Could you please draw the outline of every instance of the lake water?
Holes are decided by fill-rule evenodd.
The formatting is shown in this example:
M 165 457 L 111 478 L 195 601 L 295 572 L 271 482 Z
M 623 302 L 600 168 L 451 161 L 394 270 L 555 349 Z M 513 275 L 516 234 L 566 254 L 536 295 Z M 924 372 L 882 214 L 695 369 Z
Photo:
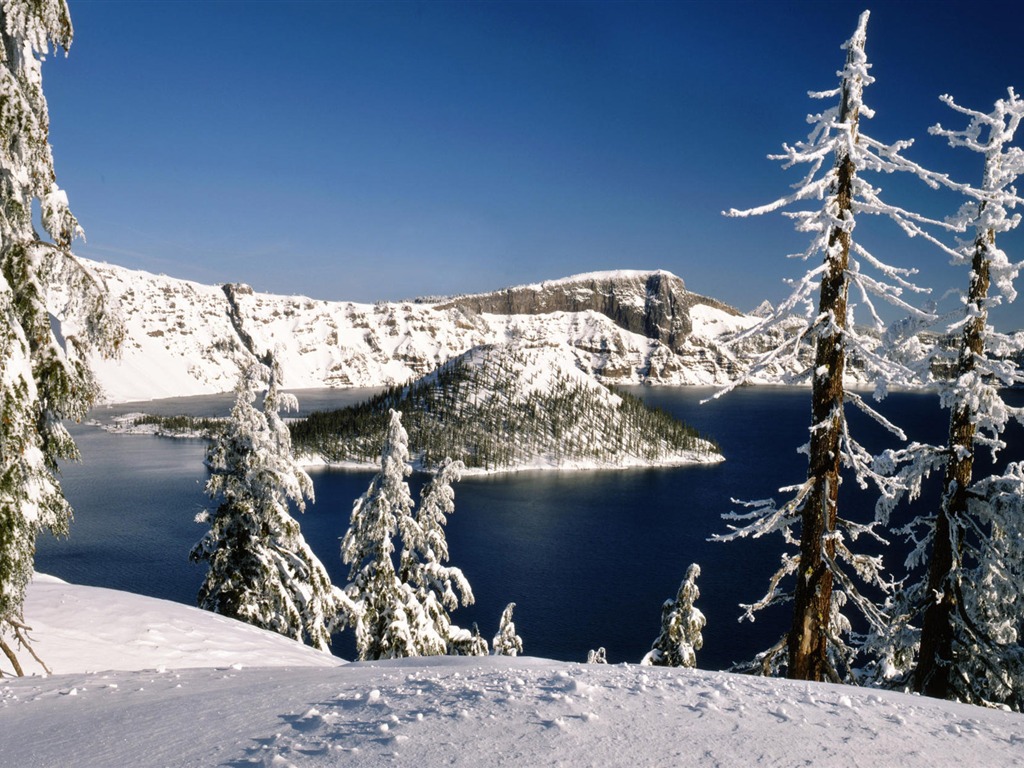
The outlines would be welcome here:
M 770 645 L 786 629 L 787 613 L 763 614 L 755 624 L 737 623 L 740 603 L 760 599 L 781 554 L 781 538 L 709 544 L 708 537 L 726 530 L 721 514 L 737 508 L 730 500 L 772 497 L 778 487 L 802 481 L 807 461 L 795 448 L 805 442 L 810 409 L 808 390 L 748 387 L 701 406 L 711 390 L 692 388 L 639 388 L 634 391 L 650 403 L 670 411 L 718 440 L 728 461 L 714 466 L 592 472 L 534 472 L 467 478 L 456 486 L 456 509 L 447 528 L 452 563 L 462 568 L 474 589 L 477 604 L 453 612 L 453 621 L 466 627 L 476 620 L 486 638 L 494 634 L 504 604 L 516 602 L 515 620 L 527 654 L 581 662 L 589 649 L 605 646 L 610 662 L 639 661 L 659 632 L 661 602 L 673 596 L 691 561 L 702 566 L 699 606 L 708 618 L 699 667 L 721 669 Z M 73 430 L 84 461 L 65 467 L 62 483 L 76 513 L 70 539 L 41 538 L 36 568 L 76 583 L 123 589 L 193 605 L 205 568 L 188 563 L 187 552 L 205 530 L 193 520 L 205 506 L 204 442 L 108 433 L 80 425 Z M 323 470 L 313 473 L 317 501 L 299 519 L 305 537 L 338 584 L 344 584 L 348 572 L 339 559 L 339 539 L 346 531 L 353 500 L 366 490 L 370 473 Z M 947 420 L 933 395 L 898 394 L 885 400 L 885 411 L 919 440 L 942 441 Z M 100 420 L 130 410 L 215 416 L 230 411 L 231 396 L 171 400 L 99 410 Z M 303 411 L 349 403 L 367 397 L 368 391 L 299 391 Z M 879 427 L 854 413 L 850 428 L 875 450 L 888 439 Z M 843 514 L 871 508 L 872 500 L 845 484 Z M 1008 434 L 1009 456 L 1024 459 L 1024 432 L 1015 426 Z M 335 652 L 347 657 L 354 655 L 350 631 L 335 638 Z M 415 497 L 424 478 L 412 477 Z M 1019 405 L 1024 395 L 1015 391 L 1011 395 Z

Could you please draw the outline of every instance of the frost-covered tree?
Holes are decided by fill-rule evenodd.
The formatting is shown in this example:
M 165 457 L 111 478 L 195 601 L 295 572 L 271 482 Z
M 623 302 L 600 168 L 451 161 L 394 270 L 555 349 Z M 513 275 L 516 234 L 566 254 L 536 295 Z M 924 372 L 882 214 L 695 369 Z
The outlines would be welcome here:
M 451 624 L 448 642 L 448 654 L 459 656 L 485 656 L 489 654 L 489 646 L 486 640 L 482 636 L 475 621 L 468 630 Z
M 989 306 L 1016 298 L 1013 282 L 1021 267 L 996 246 L 996 236 L 1017 226 L 1021 216 L 1008 213 L 1021 201 L 1012 185 L 1024 168 L 1024 150 L 1007 146 L 1024 116 L 1024 103 L 1011 89 L 1007 99 L 999 100 L 990 114 L 974 112 L 959 107 L 949 95 L 944 99 L 949 106 L 971 118 L 967 129 L 955 132 L 936 126 L 933 130 L 951 143 L 984 154 L 985 162 L 981 190 L 986 197 L 965 207 L 961 217 L 974 228 L 975 238 L 962 249 L 963 260 L 971 264 L 965 317 L 959 325 L 960 345 L 952 383 L 943 394 L 943 404 L 951 409 L 948 454 L 941 505 L 933 533 L 920 652 L 914 684 L 917 691 L 943 698 L 954 696 L 971 700 L 1004 697 L 1008 686 L 1019 707 L 1024 700 L 1024 679 L 1020 664 L 1020 612 L 1003 610 L 1017 600 L 1024 585 L 1019 539 L 1024 531 L 1024 518 L 1005 517 L 1003 502 L 990 503 L 979 487 L 972 488 L 974 454 L 979 447 L 1002 448 L 1001 435 L 1011 415 L 1021 420 L 1024 411 L 1007 407 L 998 389 L 1024 380 L 1009 352 L 1019 352 L 1010 338 L 997 334 L 987 323 Z M 999 499 L 1005 499 L 1015 476 L 1012 471 L 997 483 Z M 994 360 L 986 351 L 987 342 L 1002 358 Z M 1015 661 L 1016 670 L 1006 669 L 1006 661 Z M 1024 485 L 1016 484 L 1018 497 Z
M 1024 590 L 1024 564 L 1021 467 L 1012 464 L 1002 475 L 974 480 L 975 454 L 984 449 L 994 454 L 1006 446 L 1001 436 L 1009 420 L 1024 418 L 1024 410 L 1007 406 L 999 389 L 1024 381 L 1014 358 L 1021 348 L 1013 337 L 997 333 L 987 322 L 990 307 L 1016 299 L 1015 281 L 1020 269 L 997 245 L 996 237 L 1018 226 L 1021 216 L 1010 212 L 1023 202 L 1012 185 L 1024 169 L 1024 150 L 1010 145 L 1024 115 L 1024 102 L 1012 90 L 987 113 L 964 109 L 946 95 L 942 100 L 970 120 L 964 130 L 930 129 L 956 147 L 964 147 L 985 156 L 982 184 L 958 215 L 958 222 L 973 231 L 973 238 L 962 242 L 956 262 L 968 267 L 968 286 L 963 298 L 965 313 L 949 330 L 959 340 L 955 359 L 938 361 L 952 373 L 940 386 L 941 404 L 950 410 L 948 442 L 943 446 L 916 445 L 883 456 L 898 473 L 909 496 L 914 497 L 924 477 L 944 467 L 942 499 L 936 514 L 920 515 L 906 528 L 916 546 L 907 564 L 925 567 L 923 577 L 903 590 L 890 607 L 895 618 L 882 655 L 884 673 L 896 681 L 907 680 L 914 690 L 936 697 L 1024 706 L 1024 652 L 1020 646 L 1021 618 L 1015 604 Z
M 361 660 L 455 653 L 472 656 L 486 653 L 486 642 L 476 633 L 452 625 L 447 611 L 456 607 L 460 596 L 464 605 L 472 602 L 472 590 L 459 569 L 444 565 L 449 555 L 442 527 L 454 507 L 452 486 L 463 466 L 458 462 L 446 462 L 437 476 L 424 488 L 418 515 L 413 515 L 414 504 L 406 478 L 411 474 L 407 434 L 401 422 L 401 413 L 392 409 L 381 455 L 381 468 L 364 494 L 354 503 L 349 528 L 341 544 L 342 561 L 351 566 L 346 592 L 358 609 L 355 622 L 357 650 Z M 398 570 L 395 566 L 396 538 L 401 548 Z
M 863 101 L 863 89 L 873 81 L 865 52 L 867 12 L 862 13 L 854 36 L 845 44 L 846 58 L 838 89 L 810 94 L 813 98 L 838 98 L 837 106 L 808 118 L 813 127 L 808 139 L 775 156 L 786 168 L 802 165 L 809 169 L 793 193 L 762 207 L 727 214 L 748 217 L 808 203 L 811 207 L 784 212 L 812 239 L 800 258 L 822 260 L 794 284 L 792 294 L 769 316 L 738 340 L 784 330 L 783 341 L 765 354 L 748 374 L 798 370 L 798 378 L 811 378 L 812 415 L 809 442 L 801 449 L 809 455 L 806 481 L 783 491 L 793 495 L 780 507 L 771 500 L 751 503 L 755 511 L 729 516 L 739 524 L 723 540 L 779 532 L 800 551 L 785 554 L 764 598 L 746 608 L 748 617 L 769 604 L 793 601 L 793 618 L 786 637 L 759 658 L 764 671 L 785 671 L 790 677 L 814 680 L 849 678 L 852 652 L 844 637 L 850 627 L 840 608 L 854 602 L 873 625 L 886 620 L 860 592 L 852 578 L 854 574 L 877 589 L 888 589 L 879 559 L 853 553 L 848 544 L 862 534 L 872 534 L 876 521 L 860 523 L 839 517 L 839 493 L 843 466 L 851 470 L 860 485 L 877 482 L 885 495 L 891 494 L 890 481 L 872 468 L 872 456 L 850 436 L 844 411 L 848 402 L 862 409 L 901 438 L 906 436 L 843 384 L 852 359 L 876 385 L 876 397 L 881 398 L 890 384 L 919 384 L 919 372 L 896 361 L 877 343 L 884 326 L 874 304 L 882 299 L 924 322 L 934 319 L 905 301 L 904 293 L 921 291 L 911 280 L 914 271 L 887 265 L 867 250 L 854 235 L 855 225 L 866 215 L 886 217 L 910 236 L 920 236 L 951 253 L 929 230 L 949 226 L 884 202 L 864 173 L 911 172 L 932 187 L 948 183 L 945 177 L 927 171 L 901 155 L 911 142 L 884 144 L 863 133 L 861 122 L 873 114 Z M 858 305 L 877 334 L 866 333 L 853 319 Z M 806 364 L 805 348 L 813 344 L 813 362 Z M 792 591 L 783 588 L 783 581 L 796 576 Z
M 367 491 L 354 502 L 349 527 L 342 541 L 341 554 L 344 563 L 350 565 L 349 581 L 345 589 L 348 596 L 359 607 L 355 627 L 357 650 L 360 660 L 371 660 L 418 655 L 413 637 L 413 627 L 427 627 L 426 617 L 408 615 L 418 607 L 412 590 L 402 584 L 394 565 L 395 538 L 400 525 L 407 530 L 418 525 L 412 517 L 414 504 L 406 478 L 410 475 L 408 440 L 398 412 L 392 411 L 381 455 L 381 469 L 373 478 Z
M 418 655 L 430 655 L 447 652 L 462 655 L 487 655 L 487 644 L 478 634 L 453 625 L 448 612 L 462 605 L 471 605 L 474 601 L 472 590 L 461 569 L 444 564 L 450 559 L 444 529 L 448 517 L 455 509 L 453 483 L 458 481 L 464 466 L 461 462 L 448 459 L 422 491 L 414 525 L 399 523 L 403 546 L 400 558 L 399 580 L 413 590 L 428 623 L 420 633 Z
M 516 603 L 510 602 L 503 611 L 499 623 L 499 629 L 492 641 L 494 655 L 507 656 L 516 656 L 522 653 L 523 649 L 522 639 L 516 632 L 516 628 L 512 617 Z
M 210 446 L 207 459 L 211 473 L 206 492 L 219 503 L 215 511 L 201 513 L 196 521 L 210 524 L 210 529 L 190 552 L 191 561 L 208 563 L 208 571 L 198 596 L 199 607 L 253 624 L 306 643 L 326 652 L 329 647 L 332 628 L 343 623 L 355 608 L 341 591 L 333 586 L 325 569 L 303 539 L 298 522 L 289 514 L 289 502 L 303 512 L 306 498 L 313 499 L 313 484 L 292 455 L 289 431 L 279 412 L 298 407 L 294 397 L 278 391 L 280 369 L 270 356 L 266 363 L 252 361 L 241 370 L 235 401 L 225 432 Z M 255 404 L 260 389 L 266 385 L 261 411 Z
M 14 647 L 28 647 L 23 612 L 24 591 L 32 575 L 36 536 L 43 530 L 65 535 L 72 515 L 56 477 L 59 460 L 78 458 L 77 450 L 62 421 L 82 418 L 99 393 L 85 358 L 90 349 L 113 353 L 123 334 L 118 316 L 105 305 L 105 291 L 99 280 L 70 253 L 71 241 L 82 232 L 56 179 L 48 137 L 49 117 L 42 88 L 41 63 L 52 45 L 68 50 L 73 36 L 70 17 L 64 0 L 4 0 L 0 6 L 0 188 L 0 470 L 0 647 L 18 675 L 22 672 Z M 33 203 L 38 203 L 43 234 L 37 232 L 33 224 Z
M 661 633 L 640 663 L 643 665 L 682 667 L 692 668 L 696 666 L 696 652 L 702 648 L 703 642 L 702 630 L 706 623 L 705 615 L 694 606 L 700 592 L 695 582 L 700 574 L 700 567 L 696 564 L 691 564 L 674 600 L 666 600 L 662 608 Z

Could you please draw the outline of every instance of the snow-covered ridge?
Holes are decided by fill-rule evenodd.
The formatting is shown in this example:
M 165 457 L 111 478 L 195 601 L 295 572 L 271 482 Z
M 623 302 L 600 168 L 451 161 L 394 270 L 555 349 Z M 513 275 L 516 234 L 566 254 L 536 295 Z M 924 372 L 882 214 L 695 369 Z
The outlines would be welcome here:
M 269 666 L 302 666 L 333 667 L 345 662 L 294 640 L 239 621 L 175 602 L 103 588 L 70 584 L 52 576 L 36 573 L 27 592 L 25 610 L 33 629 L 34 648 L 54 674 L 166 668 Z M 25 654 L 24 662 L 26 674 L 40 674 L 44 671 Z
M 513 286 L 506 290 L 514 291 L 524 289 L 537 290 L 574 283 L 607 282 L 642 279 L 646 280 L 652 276 L 658 276 L 678 279 L 682 284 L 682 280 L 669 271 L 660 269 L 646 270 L 603 270 L 576 274 L 560 278 L 556 278 L 528 284 Z
M 289 388 L 370 387 L 404 383 L 477 346 L 521 339 L 570 345 L 582 370 L 602 380 L 627 384 L 722 384 L 734 373 L 737 361 L 719 345 L 720 336 L 751 325 L 755 320 L 717 301 L 685 291 L 682 280 L 666 272 L 604 272 L 538 284 L 542 288 L 517 289 L 426 304 L 399 302 L 368 304 L 258 293 L 243 285 L 220 288 L 95 262 L 86 262 L 104 281 L 125 319 L 127 334 L 119 360 L 91 359 L 107 401 L 118 402 L 231 391 L 237 376 L 237 361 L 244 357 L 242 332 L 258 351 L 276 350 Z

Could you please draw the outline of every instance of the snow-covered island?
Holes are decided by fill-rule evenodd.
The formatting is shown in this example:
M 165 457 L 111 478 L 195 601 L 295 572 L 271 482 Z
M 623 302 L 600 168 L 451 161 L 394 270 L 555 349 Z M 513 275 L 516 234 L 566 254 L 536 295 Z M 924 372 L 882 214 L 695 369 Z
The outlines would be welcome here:
M 379 466 L 380 450 L 390 408 L 401 411 L 410 436 L 414 467 L 428 471 L 436 470 L 446 458 L 461 461 L 469 474 L 527 470 L 612 469 L 711 463 L 724 460 L 714 441 L 665 412 L 646 406 L 640 399 L 600 381 L 580 368 L 577 351 L 566 343 L 515 341 L 474 348 L 404 386 L 391 387 L 359 405 L 320 411 L 289 421 L 294 448 L 304 466 L 369 469 Z M 115 433 L 210 439 L 224 430 L 225 419 L 182 415 L 160 416 L 133 411 L 96 424 Z
M 676 668 L 574 664 L 527 657 L 441 657 L 349 664 L 272 633 L 187 606 L 111 590 L 72 585 L 38 574 L 27 592 L 26 615 L 33 616 L 37 650 L 52 665 L 55 675 L 0 679 L 0 752 L 4 766 L 241 766 L 416 765 L 615 766 L 877 765 L 914 767 L 1024 765 L 1024 717 L 1017 714 L 891 692 Z
M 497 472 L 530 469 L 607 469 L 717 462 L 723 459 L 714 442 L 666 413 L 649 408 L 634 396 L 614 391 L 579 368 L 572 348 L 565 344 L 516 342 L 475 348 L 411 384 L 386 391 L 362 405 L 334 411 L 314 413 L 290 426 L 296 453 L 334 466 L 374 466 L 378 463 L 390 408 L 402 411 L 416 466 L 432 471 L 448 458 L 461 461 L 470 472 Z

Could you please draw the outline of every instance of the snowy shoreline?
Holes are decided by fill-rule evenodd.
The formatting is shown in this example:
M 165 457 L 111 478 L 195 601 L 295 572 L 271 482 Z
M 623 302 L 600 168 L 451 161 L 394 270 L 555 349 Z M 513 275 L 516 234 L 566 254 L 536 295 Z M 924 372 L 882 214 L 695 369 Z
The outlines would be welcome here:
M 607 471 L 658 469 L 719 463 L 726 460 L 721 454 L 692 454 L 678 455 L 652 462 L 635 461 L 622 463 L 609 463 L 594 461 L 539 462 L 496 468 L 467 468 L 461 471 L 462 477 L 473 476 L 488 476 L 526 472 L 552 472 Z M 379 463 L 346 461 L 340 462 L 329 462 L 319 457 L 312 457 L 308 455 L 299 455 L 295 458 L 306 471 L 332 471 L 375 472 L 381 469 Z M 431 469 L 425 468 L 420 460 L 413 460 L 412 465 L 414 471 L 432 473 Z
M 646 462 L 633 459 L 620 463 L 612 463 L 586 460 L 558 461 L 553 459 L 499 468 L 467 468 L 461 472 L 463 476 L 489 476 L 512 473 L 529 472 L 547 472 L 608 471 L 658 469 L 721 463 L 726 458 L 719 453 L 700 453 L 692 452 L 667 457 L 658 461 Z M 130 424 L 131 419 L 144 414 L 133 413 L 115 418 L 112 423 L 103 423 L 92 419 L 86 423 L 112 434 L 143 436 L 188 440 L 207 440 L 207 436 L 199 431 L 168 431 L 156 425 L 138 425 Z M 334 471 L 375 472 L 380 469 L 379 463 L 346 461 L 332 462 L 306 454 L 300 454 L 295 457 L 300 466 L 308 471 Z M 414 471 L 432 473 L 418 460 L 414 460 L 412 464 Z

